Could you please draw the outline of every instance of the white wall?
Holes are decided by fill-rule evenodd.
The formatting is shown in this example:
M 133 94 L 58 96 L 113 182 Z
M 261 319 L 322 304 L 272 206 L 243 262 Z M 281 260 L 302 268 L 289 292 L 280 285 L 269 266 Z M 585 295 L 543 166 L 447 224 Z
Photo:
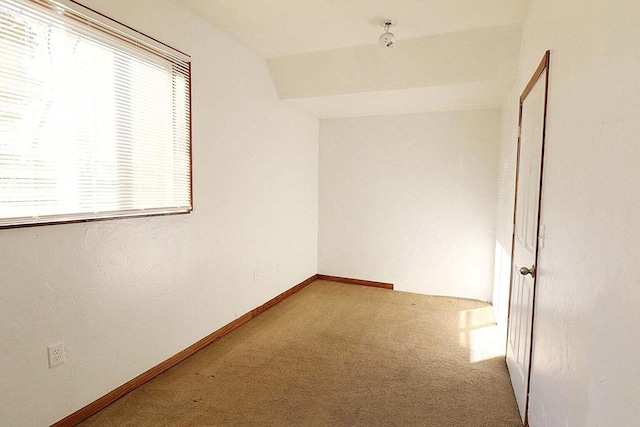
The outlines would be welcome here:
M 0 426 L 49 425 L 98 398 L 260 304 L 317 272 L 318 121 L 286 108 L 279 101 L 265 63 L 250 51 L 172 1 L 136 2 L 121 0 L 86 0 L 86 4 L 192 55 L 193 62 L 194 212 L 189 215 L 0 230 Z M 47 366 L 47 345 L 62 340 L 69 355 L 65 364 L 50 370 Z
M 488 110 L 411 115 L 322 120 L 320 127 L 320 164 L 319 249 L 318 255 L 319 273 L 395 283 L 397 290 L 437 295 L 444 295 L 491 300 L 495 240 L 494 235 L 500 112 Z
M 550 77 L 545 168 L 541 220 L 546 229 L 545 243 L 539 254 L 531 398 L 529 416 L 531 426 L 618 426 L 637 425 L 640 414 L 640 396 L 638 385 L 640 374 L 640 239 L 640 177 L 638 136 L 640 132 L 640 24 L 640 3 L 634 0 L 532 0 L 530 13 L 524 27 L 518 89 L 510 102 L 514 102 L 541 59 L 545 50 L 551 49 Z M 508 206 L 499 208 L 499 229 L 506 228 Z M 504 114 L 505 128 L 517 127 L 517 114 Z M 512 173 L 503 173 L 506 181 L 512 180 Z M 515 144 L 515 140 L 509 137 L 504 144 Z M 507 145 L 502 152 L 509 153 L 513 148 Z

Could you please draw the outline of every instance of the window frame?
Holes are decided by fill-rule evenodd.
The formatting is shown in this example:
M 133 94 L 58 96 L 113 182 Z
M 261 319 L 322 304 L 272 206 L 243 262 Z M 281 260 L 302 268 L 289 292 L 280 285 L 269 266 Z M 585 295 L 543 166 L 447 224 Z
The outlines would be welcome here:
M 194 210 L 193 193 L 193 132 L 192 65 L 191 56 L 134 28 L 80 3 L 75 0 L 25 0 L 31 3 L 37 8 L 42 7 L 55 11 L 68 10 L 75 14 L 81 15 L 89 22 L 94 21 L 98 28 L 93 31 L 102 31 L 134 47 L 143 49 L 159 57 L 170 58 L 175 57 L 185 62 L 187 71 L 188 121 L 188 143 L 189 207 L 182 210 L 167 212 L 165 208 L 153 208 L 132 211 L 120 210 L 104 211 L 92 214 L 84 213 L 51 215 L 52 218 L 42 221 L 27 222 L 11 224 L 0 224 L 0 230 L 63 224 L 85 223 L 89 222 L 176 215 L 190 214 Z M 87 218 L 83 215 L 92 215 Z

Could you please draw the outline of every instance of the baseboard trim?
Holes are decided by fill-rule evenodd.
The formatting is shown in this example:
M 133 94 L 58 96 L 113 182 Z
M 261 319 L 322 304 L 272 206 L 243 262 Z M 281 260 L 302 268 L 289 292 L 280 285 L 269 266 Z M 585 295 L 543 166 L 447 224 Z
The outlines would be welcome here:
M 392 290 L 394 289 L 394 285 L 391 283 L 378 282 L 359 279 L 348 278 L 328 275 L 318 274 L 317 276 L 317 280 L 322 280 L 331 281 L 349 284 L 374 287 Z
M 250 320 L 294 294 L 318 279 L 318 275 L 313 275 L 304 281 L 273 298 L 264 304 L 250 311 L 168 359 L 138 376 L 93 402 L 52 425 L 52 427 L 67 427 L 74 426 L 82 422 L 114 402 L 182 361 L 246 323 Z
M 296 293 L 308 285 L 312 283 L 317 280 L 317 274 L 310 277 L 304 281 L 293 287 L 273 298 L 264 304 L 256 308 L 247 314 L 251 314 L 251 318 L 255 317 L 272 307 L 276 305 L 292 295 Z

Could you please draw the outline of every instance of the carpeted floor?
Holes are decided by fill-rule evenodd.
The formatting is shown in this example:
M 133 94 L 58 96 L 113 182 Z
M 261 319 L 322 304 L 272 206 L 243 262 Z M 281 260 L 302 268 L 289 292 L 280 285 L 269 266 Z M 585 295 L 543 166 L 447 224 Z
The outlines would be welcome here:
M 481 302 L 445 297 L 435 297 L 322 281 L 316 281 L 288 299 L 116 402 L 85 422 L 83 426 L 380 426 L 522 426 L 503 357 L 504 343 L 498 339 L 490 305 Z

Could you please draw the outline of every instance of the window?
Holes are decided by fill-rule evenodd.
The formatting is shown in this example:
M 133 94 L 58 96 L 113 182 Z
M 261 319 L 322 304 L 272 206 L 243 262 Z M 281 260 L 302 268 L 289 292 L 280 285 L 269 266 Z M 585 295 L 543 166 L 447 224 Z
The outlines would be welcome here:
M 191 212 L 190 57 L 69 1 L 25 0 L 0 0 L 0 227 L 6 227 L 119 217 Z

